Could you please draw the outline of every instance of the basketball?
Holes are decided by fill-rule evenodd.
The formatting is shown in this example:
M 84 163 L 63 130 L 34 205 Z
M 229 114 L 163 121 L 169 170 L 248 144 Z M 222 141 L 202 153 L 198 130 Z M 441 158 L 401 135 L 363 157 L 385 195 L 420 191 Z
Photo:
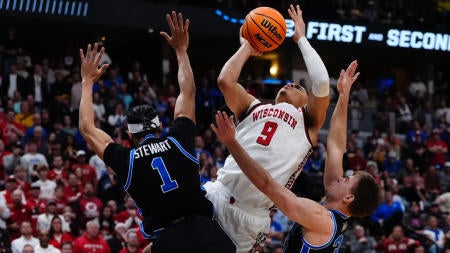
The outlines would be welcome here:
M 246 17 L 243 24 L 242 29 L 242 36 L 257 50 L 261 52 L 268 52 L 273 50 L 277 48 L 281 45 L 285 38 L 286 34 L 286 24 L 285 20 L 281 14 L 276 10 L 272 8 L 268 7 L 259 7 L 252 10 Z

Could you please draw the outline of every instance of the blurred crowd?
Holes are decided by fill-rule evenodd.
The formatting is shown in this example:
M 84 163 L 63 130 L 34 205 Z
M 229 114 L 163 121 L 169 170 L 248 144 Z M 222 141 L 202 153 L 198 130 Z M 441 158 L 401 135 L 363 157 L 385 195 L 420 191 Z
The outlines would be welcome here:
M 170 2 L 178 4 L 195 4 L 202 6 L 250 11 L 254 8 L 262 6 L 269 6 L 280 10 L 287 10 L 290 4 L 299 4 L 308 13 L 308 17 L 333 19 L 350 20 L 374 23 L 379 23 L 391 25 L 405 25 L 449 28 L 450 20 L 450 0 L 444 0 L 423 1 L 413 0 L 372 0 L 368 1 L 356 0 L 328 0 L 324 1 L 310 0 L 295 1 L 289 0 L 274 1 L 270 0 L 217 0 L 213 1 L 209 0 L 169 0 Z
M 0 123 L 0 252 L 97 252 L 140 252 L 147 244 L 139 232 L 140 216 L 131 198 L 125 195 L 113 172 L 87 146 L 78 130 L 78 113 L 81 90 L 80 70 L 76 59 L 58 58 L 35 60 L 32 53 L 23 53 L 14 39 L 14 35 L 10 30 L 9 39 L 1 43 Z M 341 252 L 450 252 L 450 164 L 448 148 L 450 139 L 450 110 L 447 93 L 432 93 L 421 79 L 417 78 L 404 93 L 385 87 L 379 88 L 375 97 L 361 84 L 356 85 L 351 95 L 352 114 L 358 115 L 370 100 L 377 112 L 364 118 L 374 122 L 373 132 L 366 135 L 350 126 L 344 166 L 346 176 L 360 170 L 371 173 L 383 189 L 384 201 L 370 218 L 352 221 Z M 130 142 L 126 130 L 126 111 L 135 105 L 152 104 L 157 111 L 165 133 L 171 121 L 178 89 L 175 79 L 164 86 L 149 79 L 149 75 L 136 60 L 131 66 L 112 65 L 102 79 L 94 85 L 95 124 L 105 130 L 118 143 L 129 146 Z M 216 78 L 214 70 L 209 76 L 197 77 L 196 101 L 198 130 L 195 140 L 195 152 L 200 161 L 199 173 L 203 183 L 216 178 L 217 170 L 223 166 L 227 151 L 209 128 L 214 113 L 224 105 L 224 99 L 216 85 Z M 322 194 L 321 183 L 326 155 L 326 142 L 318 142 L 293 190 L 299 195 L 318 199 Z M 292 224 L 280 211 L 272 210 L 271 230 L 267 239 L 267 252 L 281 252 L 283 240 Z M 442 75 L 433 81 L 443 83 L 438 87 L 448 87 L 448 76 Z M 258 89 L 247 86 L 248 90 L 259 97 Z M 394 115 L 394 123 L 388 125 Z

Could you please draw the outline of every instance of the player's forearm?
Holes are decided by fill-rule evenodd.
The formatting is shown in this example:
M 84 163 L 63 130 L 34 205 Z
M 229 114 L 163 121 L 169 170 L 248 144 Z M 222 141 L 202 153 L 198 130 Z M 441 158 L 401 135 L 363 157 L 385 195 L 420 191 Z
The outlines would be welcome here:
M 83 80 L 82 83 L 82 92 L 79 110 L 79 129 L 83 136 L 87 134 L 95 127 L 94 122 L 94 114 L 92 98 L 92 89 L 93 85 L 92 81 L 87 80 Z
M 178 80 L 180 88 L 180 93 L 184 93 L 188 96 L 192 95 L 192 97 L 195 93 L 195 85 L 193 73 L 190 63 L 189 57 L 186 51 L 182 50 L 178 50 L 176 53 L 178 62 Z
M 299 49 L 301 50 L 307 69 L 310 78 L 312 82 L 312 87 L 311 87 L 313 95 L 317 97 L 325 97 L 329 95 L 329 76 L 325 65 L 320 57 L 316 51 L 309 43 L 306 37 L 301 37 L 298 42 Z
M 221 71 L 221 72 L 218 78 L 218 83 L 219 87 L 225 85 L 236 85 L 238 79 L 240 75 L 242 69 L 244 65 L 248 59 L 251 55 L 251 49 L 244 44 L 238 50 L 225 64 Z
M 327 139 L 327 144 L 328 148 L 336 148 L 340 150 L 344 151 L 346 147 L 347 135 L 347 122 L 348 106 L 349 98 L 348 94 L 340 94 L 334 111 L 331 118 L 330 122 L 330 126 Z
M 227 143 L 227 147 L 230 153 L 238 164 L 240 168 L 253 184 L 263 193 L 267 194 L 267 187 L 272 179 L 270 174 L 260 165 L 252 158 L 248 154 L 243 148 L 237 141 L 238 140 L 234 140 Z

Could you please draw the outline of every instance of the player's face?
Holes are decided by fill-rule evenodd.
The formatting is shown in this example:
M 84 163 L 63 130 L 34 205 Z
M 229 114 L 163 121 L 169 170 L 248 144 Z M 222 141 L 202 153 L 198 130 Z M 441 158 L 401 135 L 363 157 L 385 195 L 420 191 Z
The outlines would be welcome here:
M 298 84 L 293 83 L 289 83 L 281 88 L 278 92 L 278 93 L 275 99 L 275 103 L 285 102 L 293 105 L 298 108 L 299 107 L 303 106 L 307 103 L 308 99 L 308 95 L 306 90 L 305 89 L 305 88 Z
M 338 178 L 334 181 L 332 183 L 327 189 L 326 196 L 327 199 L 332 198 L 330 199 L 337 200 L 342 199 L 351 194 L 351 189 L 352 187 L 355 183 L 357 179 L 354 175 L 349 177 L 342 177 Z

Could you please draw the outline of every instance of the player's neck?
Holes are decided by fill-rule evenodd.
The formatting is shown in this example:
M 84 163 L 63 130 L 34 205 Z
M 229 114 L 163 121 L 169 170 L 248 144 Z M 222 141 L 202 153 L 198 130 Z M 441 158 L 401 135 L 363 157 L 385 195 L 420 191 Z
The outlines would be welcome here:
M 347 208 L 341 203 L 336 201 L 329 201 L 328 203 L 325 197 L 322 202 L 321 202 L 323 206 L 327 208 L 329 210 L 336 210 L 340 212 L 345 215 L 345 216 L 350 217 L 351 215 Z

